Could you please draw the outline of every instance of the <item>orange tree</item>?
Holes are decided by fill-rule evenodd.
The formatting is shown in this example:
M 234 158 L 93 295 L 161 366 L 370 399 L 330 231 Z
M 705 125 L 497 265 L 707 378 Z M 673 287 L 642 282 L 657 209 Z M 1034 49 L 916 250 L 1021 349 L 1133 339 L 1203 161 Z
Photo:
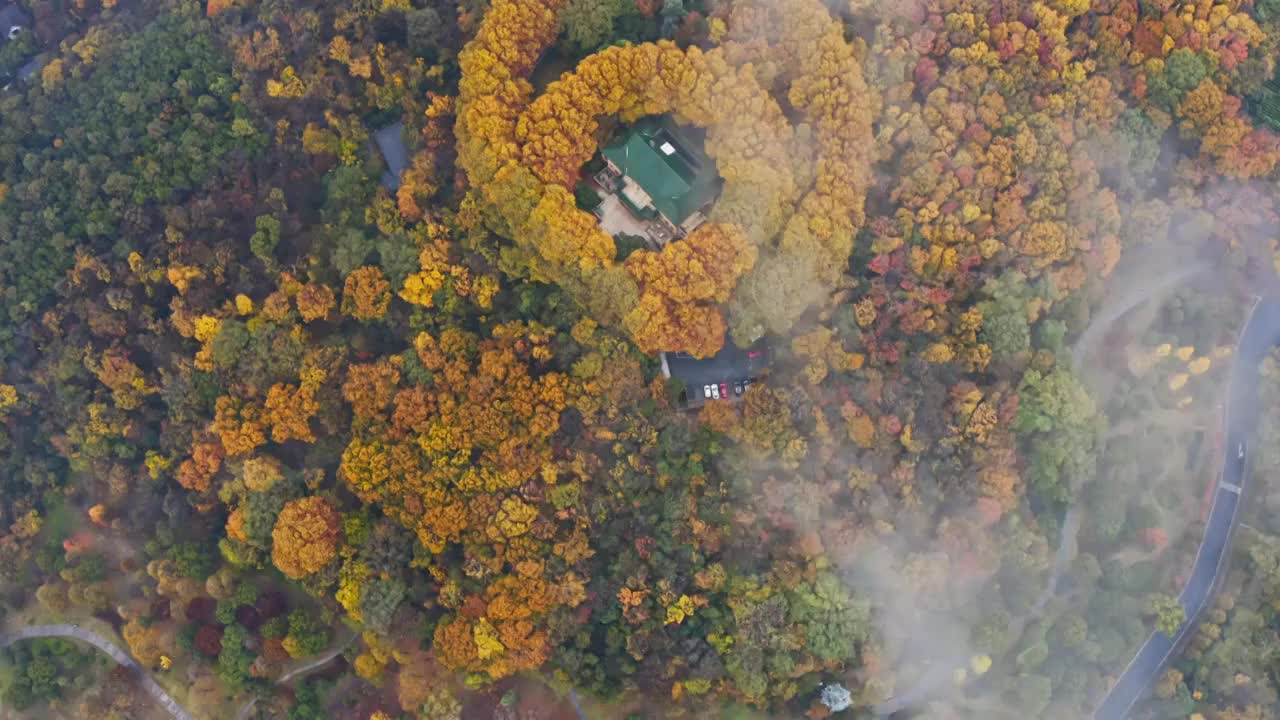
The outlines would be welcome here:
M 328 500 L 321 497 L 311 496 L 289 502 L 281 510 L 272 533 L 272 561 L 289 578 L 298 579 L 317 572 L 329 563 L 334 557 L 339 538 L 339 515 Z
M 581 529 L 585 520 L 568 510 L 563 498 L 578 496 L 573 477 L 562 476 L 550 442 L 560 428 L 560 417 L 579 392 L 575 380 L 544 367 L 552 358 L 549 331 L 536 325 L 496 325 L 487 339 L 451 327 L 436 334 L 420 333 L 414 343 L 415 373 L 400 373 L 391 362 L 351 366 L 344 392 L 356 413 L 353 436 L 342 457 L 339 476 L 362 501 L 379 504 L 385 513 L 413 531 L 428 553 L 431 573 L 442 581 L 455 570 L 448 559 L 452 550 L 461 551 L 467 575 L 480 581 L 485 590 L 461 598 L 464 585 L 445 580 L 444 605 L 456 614 L 440 623 L 436 636 L 444 664 L 484 677 L 497 678 L 541 665 L 552 650 L 547 628 L 553 610 L 578 605 L 584 598 L 573 568 L 591 555 Z M 364 571 L 357 563 L 346 563 L 338 596 L 349 611 L 356 608 Z M 552 555 L 554 547 L 581 547 L 581 551 Z

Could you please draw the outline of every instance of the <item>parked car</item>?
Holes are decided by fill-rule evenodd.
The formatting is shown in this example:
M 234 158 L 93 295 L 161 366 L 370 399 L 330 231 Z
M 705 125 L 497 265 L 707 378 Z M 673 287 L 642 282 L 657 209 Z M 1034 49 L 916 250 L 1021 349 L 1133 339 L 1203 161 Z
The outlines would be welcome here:
M 708 384 L 709 385 L 704 385 L 704 398 L 709 400 L 712 396 L 712 386 Z
M 714 399 L 720 399 L 721 398 L 719 387 L 716 385 L 711 385 L 711 397 Z
M 734 382 L 734 391 L 735 395 L 741 395 L 744 389 L 742 382 Z
M 1237 452 L 1237 459 L 1244 459 L 1245 455 L 1245 449 L 1243 443 L 1238 443 Z
M 727 383 L 723 382 L 719 386 L 722 397 L 726 398 L 730 397 L 730 393 L 729 388 Z

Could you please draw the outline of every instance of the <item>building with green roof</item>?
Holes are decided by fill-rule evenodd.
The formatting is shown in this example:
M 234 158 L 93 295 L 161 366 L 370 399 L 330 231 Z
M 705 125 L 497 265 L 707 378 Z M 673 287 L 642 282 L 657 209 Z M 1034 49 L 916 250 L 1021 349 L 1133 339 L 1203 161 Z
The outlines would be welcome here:
M 602 154 L 612 173 L 621 178 L 618 196 L 627 209 L 643 220 L 665 220 L 676 234 L 684 235 L 705 220 L 705 211 L 714 201 L 720 191 L 720 178 L 713 162 L 701 149 L 702 143 L 694 132 L 680 127 L 667 119 L 645 118 L 631 127 L 613 142 L 603 149 Z

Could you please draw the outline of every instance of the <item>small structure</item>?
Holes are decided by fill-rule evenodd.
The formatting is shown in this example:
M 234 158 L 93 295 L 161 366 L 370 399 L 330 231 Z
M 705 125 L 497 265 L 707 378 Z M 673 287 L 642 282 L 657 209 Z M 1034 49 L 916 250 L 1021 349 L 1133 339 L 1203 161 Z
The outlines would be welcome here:
M 375 131 L 374 136 L 375 141 L 389 169 L 382 175 L 382 183 L 393 192 L 399 189 L 401 173 L 410 166 L 410 158 L 409 151 L 403 139 L 403 122 L 398 122 Z
M 836 713 L 841 712 L 852 706 L 852 696 L 850 691 L 839 683 L 822 686 L 820 700 L 831 712 Z
M 22 8 L 15 4 L 10 3 L 0 6 L 0 45 L 17 38 L 21 33 L 30 29 L 31 25 L 31 19 Z
M 732 395 L 735 384 L 756 380 L 768 367 L 768 350 L 760 342 L 748 349 L 739 348 L 727 334 L 722 349 L 710 358 L 698 359 L 684 353 L 662 352 L 660 359 L 664 376 L 681 380 L 685 386 L 685 408 L 699 408 L 708 401 L 704 391 L 707 386 L 725 384 L 731 393 L 730 400 L 737 395 Z
M 31 29 L 32 23 L 30 16 L 20 6 L 0 0 L 0 81 L 3 85 L 2 90 L 6 91 L 12 88 L 15 79 L 25 81 L 35 73 L 30 68 L 39 69 L 40 65 L 30 58 L 36 53 L 36 39 Z
M 39 73 L 47 63 L 48 59 L 48 54 L 39 54 L 29 60 L 17 70 L 16 75 L 18 79 L 24 82 L 29 81 Z
M 659 245 L 684 236 L 706 220 L 705 212 L 719 194 L 720 180 L 713 162 L 701 150 L 701 141 L 692 131 L 678 126 L 668 119 L 647 118 L 634 125 L 624 134 L 601 151 L 607 167 L 594 178 L 603 188 L 614 193 L 629 212 L 647 225 L 651 237 Z

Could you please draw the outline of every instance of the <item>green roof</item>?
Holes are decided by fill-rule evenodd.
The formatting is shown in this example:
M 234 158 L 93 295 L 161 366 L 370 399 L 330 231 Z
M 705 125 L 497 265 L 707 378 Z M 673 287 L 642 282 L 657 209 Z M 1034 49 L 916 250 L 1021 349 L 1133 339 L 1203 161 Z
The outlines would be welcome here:
M 604 148 L 603 153 L 608 159 L 652 198 L 655 208 L 670 221 L 678 225 L 713 199 L 718 191 L 719 178 L 713 163 L 701 150 L 698 143 L 693 142 L 672 124 L 646 120 L 632 127 L 623 137 Z

